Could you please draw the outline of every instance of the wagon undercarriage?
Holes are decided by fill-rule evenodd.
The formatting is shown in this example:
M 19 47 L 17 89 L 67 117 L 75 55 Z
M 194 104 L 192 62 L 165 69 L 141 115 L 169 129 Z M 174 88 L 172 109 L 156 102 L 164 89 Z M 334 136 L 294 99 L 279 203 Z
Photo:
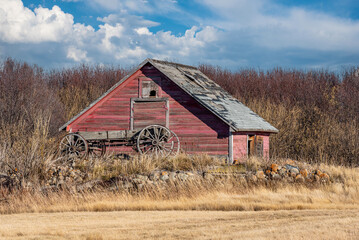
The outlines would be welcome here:
M 61 155 L 71 157 L 83 158 L 89 155 L 93 157 L 99 157 L 105 153 L 108 146 L 130 146 L 140 154 L 151 155 L 157 157 L 166 157 L 172 154 L 178 154 L 180 147 L 180 142 L 176 134 L 166 127 L 159 125 L 151 125 L 142 129 L 132 130 L 109 131 L 91 132 L 82 132 L 70 133 L 63 137 L 60 143 L 59 150 Z

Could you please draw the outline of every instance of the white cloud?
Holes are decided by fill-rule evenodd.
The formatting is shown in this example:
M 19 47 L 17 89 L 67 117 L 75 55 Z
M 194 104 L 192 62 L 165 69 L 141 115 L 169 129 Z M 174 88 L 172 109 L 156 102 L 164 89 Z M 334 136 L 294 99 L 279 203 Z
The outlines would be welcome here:
M 120 13 L 114 14 L 109 14 L 108 16 L 101 18 L 97 18 L 97 20 L 105 23 L 112 24 L 120 23 L 128 27 L 133 27 L 140 26 L 151 27 L 161 25 L 158 23 L 153 21 L 147 20 L 140 16 L 132 15 L 129 14 L 125 11 L 120 11 Z
M 87 52 L 83 50 L 77 49 L 76 47 L 72 46 L 70 46 L 67 51 L 67 58 L 72 59 L 77 62 L 88 62 L 89 60 L 89 58 L 87 56 Z
M 160 26 L 160 23 L 146 19 L 135 14 L 144 13 L 155 16 L 176 12 L 173 16 L 178 17 L 180 10 L 176 1 L 168 0 L 102 0 L 89 0 L 85 3 L 117 12 L 97 19 L 101 23 L 95 27 L 79 23 L 74 23 L 73 16 L 63 11 L 56 5 L 50 9 L 39 7 L 32 10 L 23 6 L 22 0 L 0 0 L 0 57 L 12 56 L 32 62 L 56 67 L 77 62 L 84 62 L 110 64 L 118 63 L 132 65 L 140 62 L 147 57 L 179 61 L 188 64 L 209 63 L 234 68 L 246 66 L 258 66 L 262 67 L 279 65 L 322 66 L 337 66 L 341 63 L 355 62 L 359 57 L 359 21 L 340 18 L 323 13 L 300 8 L 287 7 L 276 5 L 271 1 L 257 0 L 196 0 L 205 8 L 212 10 L 213 14 L 210 18 L 204 19 L 184 13 L 183 18 L 192 18 L 201 23 L 190 25 L 183 35 L 161 30 L 153 33 L 152 27 Z M 62 0 L 67 1 L 86 1 L 82 0 Z
M 112 40 L 116 39 L 116 38 L 120 40 L 123 36 L 124 27 L 120 24 L 118 23 L 115 25 L 114 26 L 106 23 L 103 25 L 98 26 L 101 28 L 96 32 L 102 36 L 100 47 L 102 48 L 102 50 L 110 52 L 114 51 L 116 47 L 116 44 L 113 43 Z
M 257 0 L 226 0 L 222 1 L 210 0 L 197 1 L 200 2 L 217 14 L 217 19 L 209 19 L 209 24 L 221 28 L 234 35 L 238 34 L 257 45 L 272 49 L 297 48 L 309 49 L 325 51 L 334 50 L 342 50 L 346 51 L 353 50 L 359 52 L 359 21 L 345 19 L 329 15 L 321 12 L 294 7 L 287 7 L 276 5 L 273 1 Z
M 112 63 L 120 60 L 130 64 L 137 63 L 148 57 L 160 56 L 164 58 L 173 58 L 178 57 L 190 59 L 195 55 L 201 54 L 207 44 L 216 40 L 216 29 L 212 27 L 190 27 L 183 36 L 177 36 L 168 31 L 151 32 L 150 27 L 156 26 L 160 23 L 147 20 L 142 17 L 129 14 L 125 11 L 121 11 L 117 14 L 111 14 L 98 20 L 102 22 L 96 31 L 92 26 L 73 22 L 73 16 L 62 11 L 59 7 L 55 6 L 51 9 L 39 7 L 33 11 L 28 8 L 24 7 L 21 0 L 2 0 L 4 4 L 0 5 L 0 44 L 8 44 L 9 52 L 18 53 L 13 46 L 21 46 L 20 50 L 25 44 L 36 44 L 31 48 L 25 46 L 26 51 L 36 56 L 47 54 L 47 56 L 62 62 L 83 62 Z M 47 48 L 41 48 L 45 43 L 50 44 Z M 147 4 L 147 1 L 139 1 L 143 4 Z M 170 0 L 170 4 L 176 3 Z M 6 55 L 3 51 L 2 56 Z M 125 2 L 122 4 L 130 4 Z
M 160 13 L 166 13 L 176 11 L 180 11 L 177 5 L 177 1 L 169 0 L 87 0 L 86 2 L 94 7 L 98 8 L 102 8 L 108 10 L 112 12 L 121 11 L 128 11 L 138 13 L 151 13 L 155 12 Z
M 135 29 L 135 33 L 136 32 L 140 35 L 152 35 L 152 34 L 147 27 L 142 27 Z
M 69 14 L 64 13 L 59 7 L 55 6 L 51 9 L 39 7 L 34 10 L 34 12 L 29 9 L 24 7 L 22 1 L 18 0 L 2 0 L 0 7 L 0 40 L 8 42 L 30 42 L 34 43 L 38 42 L 49 41 L 57 42 L 62 41 L 72 32 L 73 16 Z

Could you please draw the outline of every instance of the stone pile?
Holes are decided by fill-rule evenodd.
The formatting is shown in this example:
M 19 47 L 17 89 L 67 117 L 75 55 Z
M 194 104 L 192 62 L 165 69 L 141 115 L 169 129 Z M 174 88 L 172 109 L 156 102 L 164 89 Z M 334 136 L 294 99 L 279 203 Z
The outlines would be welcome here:
M 330 178 L 328 174 L 321 171 L 317 169 L 310 171 L 305 168 L 300 169 L 299 167 L 288 164 L 282 166 L 273 163 L 269 167 L 264 170 L 259 170 L 251 174 L 247 174 L 252 181 L 260 181 L 277 180 L 281 180 L 286 182 L 311 183 L 315 182 L 328 183 L 330 182 Z
M 79 170 L 81 169 L 76 169 L 73 167 L 69 165 L 66 165 L 62 166 L 55 166 L 50 168 L 47 172 L 45 177 L 46 181 L 45 185 L 48 186 L 57 186 L 75 184 L 79 184 L 84 182 L 88 180 L 88 174 L 84 171 Z
M 184 182 L 196 180 L 203 179 L 203 174 L 199 172 L 183 171 L 173 171 L 157 170 L 147 175 L 145 174 L 137 174 L 126 176 L 123 175 L 118 177 L 113 178 L 107 181 L 107 187 L 111 190 L 129 190 L 133 189 L 140 190 L 144 188 L 145 186 L 149 187 L 153 186 L 160 187 L 165 186 L 169 182 Z
M 45 176 L 44 189 L 55 189 L 63 187 L 67 187 L 76 191 L 82 191 L 92 189 L 99 187 L 111 190 L 140 190 L 146 187 L 156 186 L 157 187 L 165 186 L 170 182 L 176 182 L 180 183 L 195 180 L 202 180 L 209 181 L 214 180 L 219 181 L 224 177 L 230 176 L 234 179 L 238 179 L 238 184 L 276 182 L 281 181 L 287 183 L 329 183 L 331 180 L 328 174 L 321 171 L 319 169 L 309 170 L 309 168 L 301 168 L 291 164 L 279 165 L 274 163 L 255 171 L 251 170 L 246 170 L 244 166 L 224 166 L 212 167 L 204 171 L 178 171 L 156 170 L 148 174 L 136 174 L 126 175 L 122 174 L 108 179 L 95 179 L 84 169 L 82 170 L 71 165 L 63 166 L 55 166 L 50 168 Z M 0 185 L 4 186 L 12 184 L 11 177 L 3 175 L 0 175 Z

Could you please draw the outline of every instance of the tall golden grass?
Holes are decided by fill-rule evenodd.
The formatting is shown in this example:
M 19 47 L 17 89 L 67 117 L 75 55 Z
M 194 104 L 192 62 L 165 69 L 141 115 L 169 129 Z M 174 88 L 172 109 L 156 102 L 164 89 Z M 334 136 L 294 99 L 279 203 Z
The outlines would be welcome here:
M 21 189 L 10 192 L 4 189 L 0 190 L 0 213 L 5 214 L 28 212 L 54 212 L 77 211 L 108 211 L 131 210 L 219 210 L 223 211 L 268 210 L 317 209 L 357 209 L 359 205 L 359 169 L 339 166 L 321 164 L 311 167 L 320 169 L 331 175 L 331 183 L 327 184 L 317 183 L 300 184 L 281 181 L 271 181 L 264 183 L 241 182 L 237 175 L 224 175 L 215 179 L 197 178 L 187 181 L 171 181 L 165 184 L 147 185 L 139 190 L 129 189 L 111 190 L 99 187 L 90 191 L 77 192 L 69 188 L 57 191 L 42 191 L 38 189 L 27 190 Z M 149 171 L 159 163 L 155 160 L 151 163 L 145 163 L 151 160 L 144 162 L 129 161 L 130 167 L 120 170 L 122 174 L 131 174 Z M 198 169 L 198 166 L 194 167 L 186 164 L 184 169 Z M 199 163 L 206 165 L 208 159 Z M 101 172 L 103 177 L 110 172 Z M 160 166 L 172 166 L 172 163 Z M 254 162 L 259 160 L 252 160 L 252 167 Z M 95 166 L 94 171 L 97 171 Z

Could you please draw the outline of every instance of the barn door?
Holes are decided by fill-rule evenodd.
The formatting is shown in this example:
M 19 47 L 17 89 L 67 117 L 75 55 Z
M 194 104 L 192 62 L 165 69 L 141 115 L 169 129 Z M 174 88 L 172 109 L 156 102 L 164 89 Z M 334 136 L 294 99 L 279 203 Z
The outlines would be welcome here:
M 263 137 L 261 136 L 252 135 L 248 135 L 248 143 L 247 147 L 248 151 L 248 156 L 254 156 L 263 157 Z
M 131 102 L 132 109 L 131 114 L 131 130 L 139 130 L 144 128 L 150 125 L 160 125 L 168 127 L 168 119 L 169 115 L 168 102 L 168 98 L 159 98 L 155 99 L 132 99 Z
M 256 151 L 256 155 L 260 157 L 263 157 L 263 137 L 259 136 L 256 136 L 255 141 Z

